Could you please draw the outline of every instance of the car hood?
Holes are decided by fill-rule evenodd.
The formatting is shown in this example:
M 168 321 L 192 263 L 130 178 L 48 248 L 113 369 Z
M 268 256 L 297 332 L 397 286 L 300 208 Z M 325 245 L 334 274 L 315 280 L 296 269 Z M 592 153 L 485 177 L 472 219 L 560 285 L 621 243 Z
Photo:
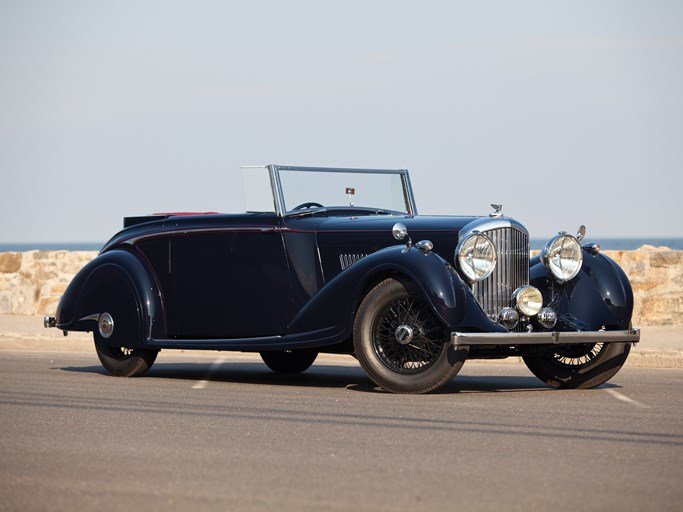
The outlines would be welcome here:
M 479 229 L 484 230 L 500 227 L 513 226 L 525 232 L 525 228 L 515 220 L 507 217 L 442 216 L 372 215 L 353 217 L 330 217 L 309 218 L 308 222 L 315 223 L 302 230 L 316 233 L 317 243 L 324 274 L 326 279 L 339 273 L 348 264 L 386 247 L 404 244 L 407 241 L 399 241 L 393 238 L 392 228 L 398 221 L 406 226 L 410 238 L 413 244 L 426 239 L 433 243 L 433 251 L 449 262 L 453 262 L 456 249 L 463 230 L 469 233 Z M 292 228 L 296 223 L 287 223 Z
M 369 216 L 321 218 L 315 230 L 319 232 L 354 231 L 387 231 L 390 235 L 393 226 L 398 222 L 404 223 L 410 232 L 441 232 L 458 233 L 462 227 L 479 218 L 471 216 L 433 216 L 421 215 L 417 216 L 399 215 L 373 215 Z
M 318 219 L 317 226 L 308 228 L 316 233 L 318 248 L 325 277 L 329 279 L 340 272 L 345 266 L 344 262 L 355 261 L 386 247 L 405 244 L 392 236 L 392 228 L 398 222 L 403 223 L 408 231 L 408 235 L 412 241 L 429 240 L 433 243 L 434 251 L 448 261 L 452 261 L 454 252 L 459 240 L 459 234 L 462 228 L 478 219 L 478 217 L 446 216 L 424 216 L 375 215 L 359 217 L 342 217 Z

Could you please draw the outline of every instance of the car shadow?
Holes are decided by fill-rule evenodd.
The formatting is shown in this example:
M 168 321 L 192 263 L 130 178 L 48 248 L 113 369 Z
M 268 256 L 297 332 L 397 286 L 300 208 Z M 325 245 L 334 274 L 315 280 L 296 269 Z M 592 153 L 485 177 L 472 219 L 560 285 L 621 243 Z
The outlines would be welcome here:
M 271 371 L 263 364 L 258 362 L 226 362 L 217 367 L 207 362 L 157 363 L 141 379 L 166 379 L 178 381 L 213 383 L 265 385 L 318 388 L 345 389 L 356 392 L 375 393 L 389 393 L 374 384 L 359 366 L 315 364 L 304 373 L 296 374 L 278 374 Z M 556 391 L 533 376 L 508 375 L 504 376 L 488 375 L 479 376 L 465 375 L 458 375 L 444 387 L 430 394 L 483 393 Z M 96 374 L 110 377 L 106 370 L 98 366 L 68 367 L 55 368 L 67 372 Z M 597 389 L 619 388 L 620 386 L 608 383 Z
M 148 372 L 139 378 L 144 379 L 164 379 L 193 382 L 251 384 L 276 385 L 310 387 L 346 388 L 351 386 L 360 390 L 370 390 L 374 385 L 367 377 L 362 369 L 351 366 L 340 366 L 320 364 L 315 364 L 304 373 L 294 374 L 278 374 L 269 370 L 265 364 L 256 362 L 224 362 L 216 369 L 211 363 L 201 362 L 162 363 L 156 362 Z M 62 367 L 57 369 L 69 372 L 92 374 L 97 374 L 110 377 L 109 373 L 101 366 Z

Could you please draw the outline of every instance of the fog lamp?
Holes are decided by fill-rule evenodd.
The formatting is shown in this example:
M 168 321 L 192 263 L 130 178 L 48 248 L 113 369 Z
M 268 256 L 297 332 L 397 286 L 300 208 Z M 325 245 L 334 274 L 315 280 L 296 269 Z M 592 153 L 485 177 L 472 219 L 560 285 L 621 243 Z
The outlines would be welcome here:
M 512 297 L 515 304 L 520 313 L 529 317 L 536 315 L 541 310 L 543 298 L 541 292 L 536 288 L 532 286 L 522 286 L 515 291 Z
M 557 315 L 555 311 L 549 307 L 545 307 L 539 312 L 537 317 L 539 322 L 544 328 L 549 329 L 553 328 L 557 321 Z
M 517 324 L 519 320 L 519 315 L 517 311 L 513 308 L 509 307 L 505 307 L 500 311 L 498 319 L 499 319 L 499 323 L 509 330 L 514 328 Z

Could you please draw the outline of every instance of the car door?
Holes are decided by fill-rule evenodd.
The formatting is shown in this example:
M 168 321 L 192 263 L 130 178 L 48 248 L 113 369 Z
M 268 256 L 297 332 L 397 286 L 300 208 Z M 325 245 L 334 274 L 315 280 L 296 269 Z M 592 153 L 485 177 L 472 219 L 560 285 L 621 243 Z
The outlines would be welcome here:
M 270 336 L 283 334 L 292 314 L 292 294 L 288 268 L 282 236 L 277 220 L 273 217 L 272 221 L 266 225 L 262 222 L 255 226 L 230 226 L 205 230 L 189 230 L 178 234 L 174 237 L 172 249 L 174 298 L 174 323 L 176 337 L 202 339 L 228 339 Z

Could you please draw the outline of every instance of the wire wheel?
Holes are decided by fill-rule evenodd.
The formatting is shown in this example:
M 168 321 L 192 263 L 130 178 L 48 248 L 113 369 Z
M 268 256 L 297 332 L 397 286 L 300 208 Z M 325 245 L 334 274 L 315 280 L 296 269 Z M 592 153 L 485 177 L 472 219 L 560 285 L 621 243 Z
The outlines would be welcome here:
M 435 318 L 424 301 L 413 297 L 393 301 L 381 311 L 377 317 L 373 330 L 373 347 L 380 361 L 390 369 L 399 373 L 410 374 L 422 372 L 437 361 L 442 351 L 444 343 L 443 328 Z
M 118 347 L 116 348 L 109 348 L 109 352 L 112 357 L 122 360 L 126 359 L 133 354 L 134 349 L 126 347 Z
M 591 344 L 571 345 L 566 347 L 562 350 L 558 351 L 553 354 L 552 359 L 559 365 L 570 368 L 577 368 L 585 365 L 596 359 L 604 347 L 604 343 L 597 343 L 595 344 Z
M 98 357 L 106 370 L 111 374 L 117 376 L 132 377 L 144 374 L 153 364 L 159 351 L 155 349 L 150 349 L 108 346 L 107 341 L 96 332 L 94 335 L 95 346 Z
M 631 347 L 631 343 L 605 343 L 599 342 L 594 344 L 584 344 L 550 347 L 544 352 L 527 355 L 523 357 L 525 363 L 531 372 L 544 382 L 552 387 L 566 389 L 590 389 L 605 383 L 618 372 L 623 365 L 627 358 Z
M 367 293 L 359 306 L 354 323 L 353 338 L 355 354 L 359 362 L 370 378 L 379 386 L 388 391 L 398 393 L 426 393 L 444 386 L 458 373 L 467 356 L 468 350 L 457 350 L 448 342 L 447 331 L 416 285 L 406 280 L 388 278 L 378 284 Z

